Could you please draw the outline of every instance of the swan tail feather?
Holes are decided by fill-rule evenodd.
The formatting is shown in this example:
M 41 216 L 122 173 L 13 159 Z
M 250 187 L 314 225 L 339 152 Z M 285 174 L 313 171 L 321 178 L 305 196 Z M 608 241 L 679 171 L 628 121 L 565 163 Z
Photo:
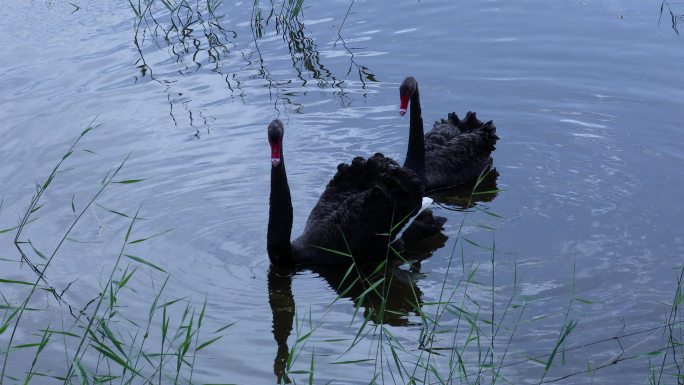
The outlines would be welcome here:
M 478 119 L 476 112 L 468 111 L 463 119 L 459 119 L 458 115 L 454 112 L 449 113 L 448 116 L 449 123 L 457 127 L 460 133 L 475 133 L 479 135 L 484 145 L 490 152 L 495 150 L 495 145 L 499 138 L 496 133 L 496 127 L 492 120 L 485 122 Z

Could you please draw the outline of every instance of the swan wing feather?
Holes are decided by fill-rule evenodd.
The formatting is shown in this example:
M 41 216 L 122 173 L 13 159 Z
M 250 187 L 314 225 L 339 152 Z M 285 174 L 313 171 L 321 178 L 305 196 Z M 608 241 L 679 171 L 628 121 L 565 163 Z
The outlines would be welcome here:
M 396 224 L 408 217 L 420 207 L 424 190 L 422 182 L 413 171 L 400 167 L 395 161 L 380 154 L 376 154 L 366 160 L 360 157 L 355 158 L 351 164 L 340 164 L 336 174 L 329 183 L 310 215 L 302 235 L 297 241 L 308 247 L 331 249 L 343 253 L 351 253 L 355 258 L 366 259 L 376 259 L 385 257 L 388 243 L 392 240 L 405 224 Z
M 449 114 L 448 122 L 440 123 L 426 135 L 425 148 L 425 162 L 428 190 L 432 190 L 456 186 L 476 178 L 487 168 L 491 165 L 491 152 L 495 150 L 495 144 L 499 138 L 496 134 L 496 128 L 492 121 L 484 122 L 478 120 L 474 112 L 468 112 L 462 121 L 454 112 Z M 457 134 L 451 135 L 458 130 Z

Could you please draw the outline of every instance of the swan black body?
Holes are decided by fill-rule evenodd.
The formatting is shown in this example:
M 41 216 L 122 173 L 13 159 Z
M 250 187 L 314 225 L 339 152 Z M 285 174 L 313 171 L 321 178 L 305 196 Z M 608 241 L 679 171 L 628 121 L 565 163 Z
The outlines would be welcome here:
M 423 179 L 426 185 L 426 192 L 457 186 L 475 179 L 491 165 L 491 152 L 495 150 L 495 144 L 499 138 L 496 134 L 496 128 L 492 121 L 484 123 L 479 120 L 474 112 L 468 112 L 462 121 L 455 113 L 448 114 L 448 119 L 435 122 L 433 129 L 424 135 L 420 99 L 417 81 L 412 77 L 407 77 L 400 87 L 400 114 L 404 115 L 407 109 L 410 109 L 410 128 L 408 149 L 404 166 L 413 170 Z
M 280 266 L 290 266 L 310 264 L 333 264 L 352 263 L 349 253 L 355 262 L 383 259 L 387 256 L 389 244 L 401 229 L 406 220 L 420 208 L 425 187 L 420 177 L 411 170 L 400 166 L 393 160 L 378 153 L 367 159 L 357 157 L 349 164 L 339 164 L 337 172 L 328 185 L 310 214 L 303 232 L 296 240 L 290 242 L 293 219 L 293 211 L 282 148 L 284 128 L 280 120 L 275 120 L 268 126 L 268 136 L 271 147 L 271 188 L 267 246 L 268 255 L 272 264 Z M 434 220 L 433 233 L 439 232 L 444 221 Z

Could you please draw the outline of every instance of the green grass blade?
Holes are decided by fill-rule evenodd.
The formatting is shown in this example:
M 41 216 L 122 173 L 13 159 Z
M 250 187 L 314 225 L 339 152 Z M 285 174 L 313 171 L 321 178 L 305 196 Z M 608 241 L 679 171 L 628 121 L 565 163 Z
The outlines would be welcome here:
M 127 257 L 138 262 L 151 267 L 157 270 L 164 272 L 166 272 L 165 270 L 158 266 L 148 261 L 143 258 L 128 254 L 123 255 Z

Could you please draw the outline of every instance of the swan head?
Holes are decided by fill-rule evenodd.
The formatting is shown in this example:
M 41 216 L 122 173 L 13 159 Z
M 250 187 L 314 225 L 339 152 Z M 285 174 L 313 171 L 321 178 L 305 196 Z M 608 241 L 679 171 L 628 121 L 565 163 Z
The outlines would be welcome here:
M 282 156 L 282 141 L 284 134 L 284 127 L 281 121 L 276 119 L 269 124 L 268 129 L 268 137 L 269 143 L 271 147 L 271 159 L 272 167 L 276 167 L 281 164 Z
M 408 76 L 402 83 L 399 88 L 400 94 L 400 107 L 399 114 L 403 117 L 405 115 L 408 109 L 408 105 L 409 101 L 417 89 L 418 87 L 416 79 L 412 76 Z

